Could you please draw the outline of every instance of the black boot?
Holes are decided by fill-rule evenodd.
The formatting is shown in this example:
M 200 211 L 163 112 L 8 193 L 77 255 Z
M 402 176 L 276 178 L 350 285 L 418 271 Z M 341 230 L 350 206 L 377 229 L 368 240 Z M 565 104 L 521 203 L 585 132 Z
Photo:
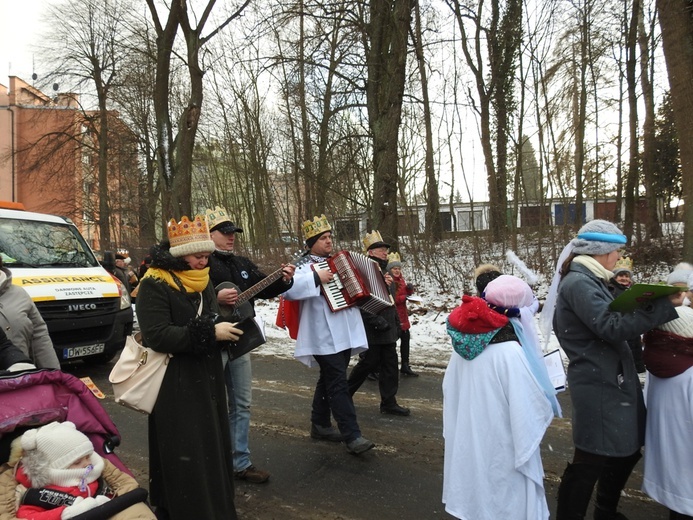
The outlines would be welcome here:
M 420 375 L 416 373 L 412 371 L 412 370 L 408 364 L 402 364 L 400 371 L 403 375 L 405 375 L 413 377 L 417 377 Z
M 601 466 L 590 464 L 579 463 L 577 464 L 569 464 L 564 472 L 558 490 L 556 520 L 583 520 L 586 514 L 594 486 L 601 473 Z
M 628 520 L 626 516 L 617 512 L 618 504 L 623 490 L 635 466 L 642 456 L 639 450 L 629 457 L 610 458 L 604 467 L 598 481 L 594 516 L 594 520 Z
M 693 516 L 685 515 L 672 510 L 670 510 L 669 520 L 693 520 Z

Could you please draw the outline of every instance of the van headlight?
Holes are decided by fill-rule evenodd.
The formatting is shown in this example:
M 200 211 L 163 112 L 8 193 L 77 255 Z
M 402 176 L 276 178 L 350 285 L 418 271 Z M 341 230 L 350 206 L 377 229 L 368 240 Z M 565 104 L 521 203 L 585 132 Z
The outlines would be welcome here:
M 120 309 L 123 310 L 129 308 L 131 305 L 131 298 L 127 291 L 125 289 L 119 281 L 120 288 L 119 286 L 120 296 Z
M 131 305 L 131 299 L 129 294 L 125 288 L 122 283 L 116 276 L 111 273 L 111 276 L 117 285 L 120 296 L 120 310 L 128 309 Z

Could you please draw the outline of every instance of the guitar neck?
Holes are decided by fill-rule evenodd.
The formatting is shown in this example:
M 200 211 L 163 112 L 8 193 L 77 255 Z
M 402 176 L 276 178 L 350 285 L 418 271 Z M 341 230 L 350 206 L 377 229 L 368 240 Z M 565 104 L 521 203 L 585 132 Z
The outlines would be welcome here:
M 240 293 L 235 304 L 234 305 L 235 307 L 249 300 L 275 282 L 283 276 L 282 267 L 267 276 L 262 280 L 248 289 Z

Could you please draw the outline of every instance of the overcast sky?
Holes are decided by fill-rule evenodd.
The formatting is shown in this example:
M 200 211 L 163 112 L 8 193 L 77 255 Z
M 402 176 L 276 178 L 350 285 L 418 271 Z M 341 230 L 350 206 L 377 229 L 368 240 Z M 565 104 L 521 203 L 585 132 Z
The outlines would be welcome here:
M 0 0 L 0 84 L 8 85 L 8 75 L 17 75 L 31 84 L 32 66 L 32 56 L 30 45 L 36 41 L 40 32 L 40 14 L 50 0 Z

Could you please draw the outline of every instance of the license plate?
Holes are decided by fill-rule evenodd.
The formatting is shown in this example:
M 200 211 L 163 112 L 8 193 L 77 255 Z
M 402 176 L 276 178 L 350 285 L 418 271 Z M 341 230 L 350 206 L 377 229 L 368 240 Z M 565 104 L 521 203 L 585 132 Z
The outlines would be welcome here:
M 104 352 L 105 344 L 103 343 L 96 344 L 76 347 L 68 348 L 63 349 L 63 358 L 68 359 L 92 355 L 99 354 Z

